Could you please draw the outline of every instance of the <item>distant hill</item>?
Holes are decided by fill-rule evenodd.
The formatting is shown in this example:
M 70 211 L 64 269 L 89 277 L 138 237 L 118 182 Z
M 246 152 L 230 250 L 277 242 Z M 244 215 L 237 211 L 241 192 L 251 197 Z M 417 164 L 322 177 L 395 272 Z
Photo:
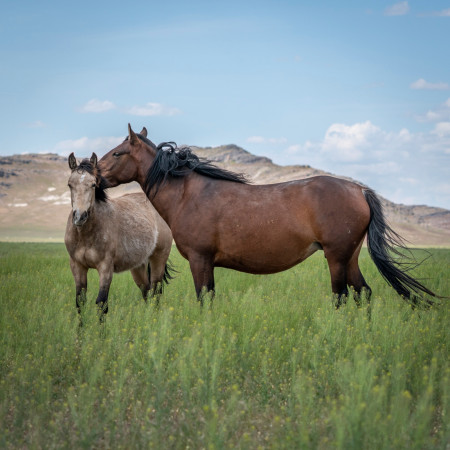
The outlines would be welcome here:
M 0 157 L 0 241 L 62 241 L 68 215 L 70 211 L 70 196 L 67 182 L 70 171 L 67 164 L 67 159 L 53 154 L 28 154 Z M 235 145 L 202 148 L 194 146 L 194 151 L 200 156 L 215 161 L 217 165 L 233 171 L 246 173 L 255 184 L 273 183 L 326 174 L 330 174 L 307 165 L 281 166 L 274 164 L 269 158 L 256 156 Z M 394 229 L 413 245 L 431 245 L 450 246 L 450 210 L 420 205 L 408 206 L 391 202 L 383 198 L 384 205 L 389 220 Z M 135 182 L 109 190 L 111 196 L 117 196 L 126 193 L 141 189 Z

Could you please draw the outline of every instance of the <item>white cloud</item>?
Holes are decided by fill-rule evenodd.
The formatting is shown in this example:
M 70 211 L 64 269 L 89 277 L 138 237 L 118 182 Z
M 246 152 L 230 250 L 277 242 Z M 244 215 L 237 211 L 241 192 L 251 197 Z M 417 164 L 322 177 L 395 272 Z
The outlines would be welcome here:
M 433 187 L 434 191 L 439 195 L 445 194 L 444 195 L 450 196 L 450 183 L 446 182 L 442 182 L 444 183 L 440 183 Z
M 440 122 L 435 125 L 435 128 L 430 132 L 442 138 L 445 137 L 450 137 L 450 122 Z M 450 148 L 448 150 L 450 153 Z
M 399 139 L 404 141 L 406 142 L 410 142 L 412 139 L 412 135 L 409 131 L 408 129 L 402 128 L 398 134 Z
M 356 161 L 361 160 L 364 156 L 364 151 L 370 143 L 377 139 L 382 130 L 375 126 L 369 121 L 362 123 L 357 123 L 353 125 L 348 125 L 336 123 L 330 126 L 326 132 L 324 139 L 321 145 L 321 151 L 327 153 L 333 160 L 350 161 Z
M 416 81 L 412 83 L 411 83 L 410 87 L 411 89 L 420 90 L 448 90 L 449 88 L 449 84 L 444 82 L 435 82 L 437 83 L 427 82 L 425 79 L 421 78 Z
M 247 142 L 252 143 L 263 143 L 265 142 L 265 138 L 261 136 L 252 136 L 247 138 Z
M 287 142 L 287 139 L 285 137 L 282 137 L 278 138 L 268 138 L 268 142 L 272 144 L 283 144 Z
M 398 3 L 397 3 L 386 8 L 384 12 L 385 15 L 390 16 L 395 16 L 404 15 L 408 13 L 410 9 L 407 1 L 403 1 Z
M 366 175 L 372 175 L 381 176 L 392 175 L 397 174 L 401 172 L 401 166 L 398 162 L 394 161 L 383 161 L 375 163 L 367 164 L 359 164 L 351 165 L 350 168 L 353 173 L 357 173 Z
M 27 125 L 28 128 L 42 128 L 46 126 L 45 123 L 39 120 L 37 120 L 28 124 Z
M 311 143 L 308 140 L 303 146 L 298 144 L 292 145 L 291 145 L 286 149 L 286 153 L 290 154 L 294 154 L 299 152 L 309 144 Z
M 307 154 L 312 156 L 316 160 L 321 160 L 325 159 L 330 162 L 342 164 L 353 164 L 364 161 L 370 161 L 375 162 L 384 158 L 388 150 L 393 146 L 403 150 L 403 157 L 408 157 L 407 153 L 403 147 L 407 146 L 412 138 L 411 133 L 406 129 L 402 129 L 397 133 L 388 133 L 373 124 L 369 121 L 349 125 L 341 123 L 332 124 L 326 131 L 323 139 L 315 142 L 311 141 L 307 141 L 303 144 L 292 144 L 285 151 L 286 154 L 296 155 L 297 154 Z
M 444 121 L 437 123 L 429 133 L 411 133 L 408 129 L 404 128 L 397 132 L 387 132 L 367 121 L 350 125 L 338 123 L 331 125 L 326 131 L 322 140 L 316 141 L 307 141 L 302 144 L 292 144 L 283 151 L 287 155 L 304 155 L 308 158 L 312 158 L 316 165 L 322 161 L 327 161 L 331 163 L 346 166 L 357 164 L 376 164 L 390 160 L 404 161 L 410 159 L 413 163 L 418 153 L 433 153 L 437 155 L 446 155 L 450 153 L 450 121 Z
M 416 119 L 420 122 L 441 122 L 450 120 L 450 97 L 444 103 L 433 110 L 429 110 L 425 115 L 420 116 L 416 116 Z
M 439 120 L 440 119 L 440 115 L 439 113 L 435 111 L 429 110 L 423 118 L 425 122 L 434 122 Z
M 420 180 L 416 178 L 410 177 L 400 177 L 399 180 L 403 183 L 409 184 L 412 185 L 416 185 L 420 184 Z
M 93 138 L 83 137 L 78 139 L 61 141 L 56 144 L 52 151 L 64 156 L 68 156 L 73 151 L 77 157 L 83 157 L 90 156 L 91 152 L 102 153 L 108 151 L 118 145 L 123 141 L 123 137 L 103 137 Z
M 139 116 L 173 116 L 181 113 L 181 111 L 177 108 L 164 105 L 160 103 L 153 102 L 149 102 L 142 106 L 138 105 L 121 107 L 108 100 L 103 101 L 96 99 L 91 99 L 79 109 L 80 112 L 85 113 L 100 113 L 116 109 L 123 113 Z
M 252 143 L 263 144 L 267 143 L 272 144 L 283 144 L 287 142 L 287 140 L 285 137 L 275 138 L 267 138 L 260 136 L 251 136 L 246 139 L 247 142 Z
M 111 110 L 116 108 L 115 104 L 113 102 L 106 100 L 102 101 L 94 98 L 94 99 L 89 100 L 84 106 L 80 108 L 80 111 L 84 113 L 99 113 Z
M 125 108 L 124 111 L 126 113 L 138 116 L 171 116 L 176 115 L 182 113 L 178 108 L 166 106 L 159 103 L 150 102 L 142 106 L 133 106 L 129 108 Z
M 427 17 L 431 16 L 436 17 L 450 17 L 450 8 L 439 11 L 434 11 L 420 14 L 420 17 Z
M 292 143 L 281 153 L 276 156 L 270 155 L 276 163 L 287 164 L 306 164 L 338 175 L 350 177 L 371 187 L 390 200 L 407 204 L 425 204 L 450 208 L 450 193 L 442 189 L 437 191 L 436 186 L 448 184 L 450 161 L 450 120 L 436 123 L 432 130 L 426 132 L 414 133 L 405 128 L 395 131 L 386 131 L 368 121 L 351 124 L 336 123 L 329 126 L 322 139 L 315 141 L 306 141 L 302 143 Z

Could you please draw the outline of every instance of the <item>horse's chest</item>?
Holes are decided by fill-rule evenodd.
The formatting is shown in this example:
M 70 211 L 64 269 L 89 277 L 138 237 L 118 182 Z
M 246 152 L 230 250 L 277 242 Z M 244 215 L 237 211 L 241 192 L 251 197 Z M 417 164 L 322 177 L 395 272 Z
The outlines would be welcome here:
M 98 251 L 92 248 L 88 248 L 84 247 L 85 248 L 79 248 L 75 250 L 75 259 L 79 262 L 86 267 L 92 268 L 96 268 L 99 261 L 103 259 L 101 254 L 100 256 Z

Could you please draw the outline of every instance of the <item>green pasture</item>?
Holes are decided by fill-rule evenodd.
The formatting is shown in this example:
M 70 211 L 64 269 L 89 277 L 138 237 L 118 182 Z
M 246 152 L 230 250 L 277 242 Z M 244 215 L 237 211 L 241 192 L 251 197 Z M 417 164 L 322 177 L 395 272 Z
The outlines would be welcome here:
M 371 320 L 365 307 L 357 308 L 352 300 L 336 312 L 332 305 L 328 267 L 321 251 L 289 271 L 269 276 L 254 276 L 216 268 L 216 295 L 213 305 L 200 308 L 195 299 L 193 283 L 187 262 L 173 248 L 171 260 L 180 273 L 165 290 L 158 309 L 151 303 L 145 304 L 129 273 L 115 275 L 110 293 L 109 312 L 105 323 L 99 324 L 95 306 L 98 278 L 96 271 L 89 272 L 88 302 L 82 313 L 85 324 L 80 328 L 75 306 L 75 289 L 64 244 L 0 243 L 0 448 L 11 449 L 109 448 L 206 449 L 240 448 L 247 449 L 447 449 L 450 441 L 449 418 L 450 373 L 449 356 L 449 300 L 441 300 L 441 306 L 427 311 L 412 310 L 383 280 L 364 249 L 361 258 L 362 271 L 373 290 Z M 429 258 L 413 273 L 429 287 L 442 295 L 450 296 L 450 249 L 431 249 Z M 424 250 L 417 250 L 417 258 L 428 256 Z

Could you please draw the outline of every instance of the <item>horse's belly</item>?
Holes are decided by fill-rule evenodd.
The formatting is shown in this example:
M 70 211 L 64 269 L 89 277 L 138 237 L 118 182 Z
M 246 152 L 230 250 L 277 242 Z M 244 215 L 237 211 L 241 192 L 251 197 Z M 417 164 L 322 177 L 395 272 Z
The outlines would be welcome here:
M 222 252 L 216 255 L 215 266 L 228 268 L 254 274 L 268 274 L 280 272 L 288 269 L 303 261 L 322 247 L 318 243 L 313 242 L 305 246 L 295 246 L 279 248 L 268 247 L 262 243 L 256 248 L 242 248 L 238 251 L 234 250 L 227 253 Z
M 152 246 L 141 245 L 142 246 L 133 250 L 129 248 L 125 251 L 119 252 L 114 260 L 114 272 L 121 272 L 132 269 L 139 266 L 143 264 L 147 264 L 148 260 L 151 255 L 153 251 Z

